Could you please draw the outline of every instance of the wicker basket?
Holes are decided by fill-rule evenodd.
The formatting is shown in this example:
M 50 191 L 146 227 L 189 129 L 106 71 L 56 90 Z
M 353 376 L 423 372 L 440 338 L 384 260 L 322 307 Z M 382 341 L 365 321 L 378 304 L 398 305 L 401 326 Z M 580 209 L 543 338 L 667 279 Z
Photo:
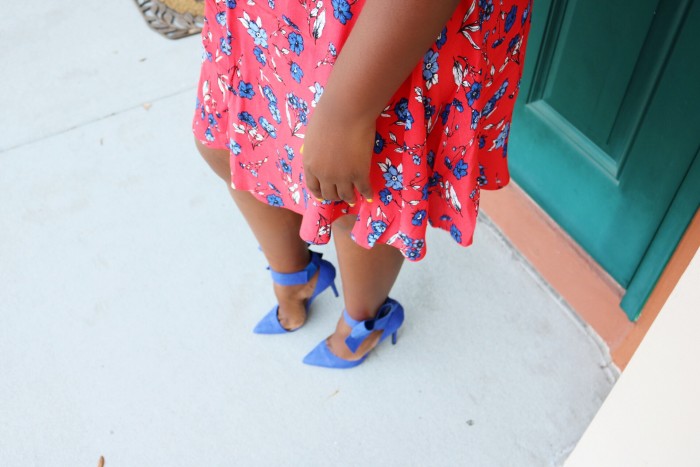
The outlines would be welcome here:
M 177 39 L 199 33 L 203 24 L 204 0 L 134 0 L 150 28 L 169 39 Z

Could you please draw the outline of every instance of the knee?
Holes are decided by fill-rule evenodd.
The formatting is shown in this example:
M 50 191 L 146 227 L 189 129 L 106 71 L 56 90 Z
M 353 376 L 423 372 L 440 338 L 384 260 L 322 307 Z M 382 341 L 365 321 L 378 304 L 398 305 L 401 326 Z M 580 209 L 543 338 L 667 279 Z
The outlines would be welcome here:
M 228 184 L 230 184 L 230 180 L 229 151 L 224 149 L 215 149 L 208 147 L 196 138 L 195 139 L 195 144 L 200 154 L 214 172 Z
M 349 235 L 355 225 L 356 219 L 356 215 L 346 215 L 337 219 L 333 222 L 332 227 L 334 233 Z

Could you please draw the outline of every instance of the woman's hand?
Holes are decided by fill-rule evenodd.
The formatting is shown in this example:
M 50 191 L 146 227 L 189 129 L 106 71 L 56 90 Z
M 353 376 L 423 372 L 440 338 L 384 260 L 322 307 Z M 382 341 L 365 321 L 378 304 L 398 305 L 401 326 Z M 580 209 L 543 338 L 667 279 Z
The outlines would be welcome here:
M 333 200 L 342 200 L 353 206 L 357 202 L 355 190 L 367 200 L 371 202 L 373 194 L 369 179 L 371 161 L 376 131 L 376 120 L 370 116 L 364 117 L 353 116 L 343 110 L 344 106 L 329 99 L 324 100 L 325 94 L 319 101 L 318 105 L 309 122 L 305 136 L 302 153 L 305 178 L 307 188 L 316 199 Z

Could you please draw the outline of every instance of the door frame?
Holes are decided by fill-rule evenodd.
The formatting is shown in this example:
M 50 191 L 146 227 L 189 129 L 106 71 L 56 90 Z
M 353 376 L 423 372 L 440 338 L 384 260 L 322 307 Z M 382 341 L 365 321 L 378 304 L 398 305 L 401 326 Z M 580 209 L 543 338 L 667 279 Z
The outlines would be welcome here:
M 700 201 L 700 148 L 698 148 L 690 167 L 676 193 L 650 244 L 642 258 L 628 286 L 620 305 L 631 321 L 637 321 L 643 307 L 650 295 L 668 262 L 698 209 Z

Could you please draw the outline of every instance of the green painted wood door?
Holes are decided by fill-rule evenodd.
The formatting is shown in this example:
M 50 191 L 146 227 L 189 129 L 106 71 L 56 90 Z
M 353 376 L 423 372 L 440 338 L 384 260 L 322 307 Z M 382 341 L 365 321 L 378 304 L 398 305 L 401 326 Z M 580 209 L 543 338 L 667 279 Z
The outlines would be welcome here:
M 623 300 L 623 307 L 631 318 L 636 317 L 658 276 L 644 271 L 665 262 L 697 206 L 700 198 L 698 172 L 690 169 L 700 149 L 700 3 L 687 0 L 535 0 L 532 26 L 520 99 L 516 107 L 509 148 L 509 161 L 514 179 L 622 286 L 638 295 L 636 299 Z M 648 256 L 663 227 L 676 233 L 663 238 L 667 246 Z

